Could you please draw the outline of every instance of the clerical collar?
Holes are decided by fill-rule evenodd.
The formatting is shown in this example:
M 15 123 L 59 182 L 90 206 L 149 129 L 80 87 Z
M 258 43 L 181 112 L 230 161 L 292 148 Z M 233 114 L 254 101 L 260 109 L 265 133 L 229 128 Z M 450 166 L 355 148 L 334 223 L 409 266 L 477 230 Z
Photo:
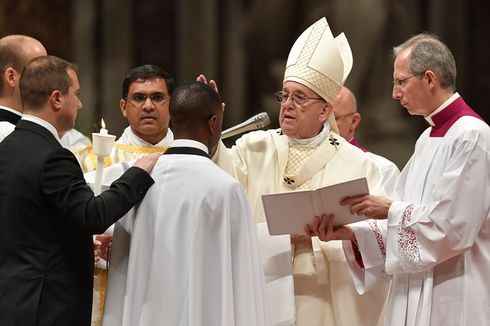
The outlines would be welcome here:
M 431 128 L 429 136 L 432 137 L 444 137 L 448 131 L 460 117 L 469 116 L 474 117 L 483 121 L 483 119 L 468 106 L 464 101 L 462 97 L 458 97 L 442 110 L 435 114 L 431 116 L 431 118 L 434 124 Z
M 300 145 L 319 146 L 328 136 L 330 133 L 330 126 L 327 121 L 326 121 L 323 126 L 322 130 L 319 134 L 312 138 L 306 139 L 299 139 L 291 137 L 287 137 L 289 138 L 289 144 Z
M 171 147 L 167 149 L 164 153 L 164 155 L 174 154 L 197 155 L 209 158 L 208 147 L 203 144 L 199 142 L 193 140 L 187 139 L 177 139 L 172 142 Z
M 174 147 L 190 147 L 197 148 L 203 151 L 207 154 L 209 154 L 209 152 L 207 146 L 197 141 L 188 139 L 175 139 L 171 144 L 170 146 L 173 148 Z
M 164 147 L 169 146 L 174 139 L 172 131 L 168 127 L 167 133 L 163 139 L 156 144 L 152 144 L 142 139 L 135 134 L 132 130 L 129 125 L 124 131 L 120 138 L 116 142 L 128 145 L 146 147 Z
M 359 144 L 357 140 L 353 137 L 349 142 L 351 144 L 362 150 L 364 152 L 369 152 L 368 150 Z
M 433 127 L 436 125 L 433 120 L 433 117 L 436 115 L 448 106 L 453 102 L 460 96 L 458 92 L 456 92 L 443 103 L 434 111 L 426 117 L 425 118 L 428 123 Z
M 26 114 L 23 114 L 21 120 L 24 120 L 32 122 L 42 126 L 43 127 L 49 130 L 60 144 L 62 144 L 57 131 L 55 127 L 51 124 L 48 122 L 38 117 Z
M 20 117 L 22 117 L 22 114 L 19 112 L 15 110 L 5 106 L 0 105 L 0 109 L 2 109 L 8 111 L 17 115 Z

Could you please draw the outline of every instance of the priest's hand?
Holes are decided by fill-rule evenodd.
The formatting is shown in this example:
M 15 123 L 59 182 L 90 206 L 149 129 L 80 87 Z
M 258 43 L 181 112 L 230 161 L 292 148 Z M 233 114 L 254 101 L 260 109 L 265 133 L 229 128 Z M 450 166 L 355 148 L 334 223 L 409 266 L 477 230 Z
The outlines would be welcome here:
M 337 228 L 334 228 L 334 214 L 322 214 L 321 217 L 316 216 L 312 225 L 311 226 L 307 224 L 305 227 L 305 232 L 307 236 L 318 236 L 319 239 L 323 241 L 338 240 L 356 240 L 354 232 L 350 228 L 346 226 L 341 226 Z
M 348 197 L 344 199 L 339 203 L 342 205 L 349 205 L 351 208 L 351 213 L 365 216 L 369 218 L 378 219 L 386 219 L 388 215 L 388 211 L 393 201 L 388 198 L 380 196 L 366 195 L 358 196 Z
M 142 157 L 136 160 L 135 164 L 132 166 L 140 168 L 144 170 L 148 173 L 152 173 L 151 172 L 158 159 L 161 155 L 161 153 L 154 153 Z

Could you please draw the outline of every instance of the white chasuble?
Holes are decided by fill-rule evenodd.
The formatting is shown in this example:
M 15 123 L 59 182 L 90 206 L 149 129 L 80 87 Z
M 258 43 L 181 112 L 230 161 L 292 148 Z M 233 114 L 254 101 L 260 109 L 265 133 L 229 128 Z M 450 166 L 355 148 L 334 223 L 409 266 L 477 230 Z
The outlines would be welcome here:
M 394 326 L 463 325 L 490 325 L 490 284 L 487 280 L 490 270 L 490 162 L 490 127 L 474 116 L 454 116 L 458 112 L 463 112 L 468 109 L 460 97 L 459 98 L 442 111 L 447 130 L 429 128 L 419 138 L 413 155 L 400 175 L 395 191 L 395 200 L 389 210 L 388 220 L 367 223 L 363 222 L 357 223 L 352 227 L 355 232 L 364 265 L 362 270 L 355 262 L 349 243 L 345 243 L 345 251 L 350 261 L 349 265 L 358 289 L 362 292 L 378 282 L 392 277 L 392 286 L 386 309 L 386 325 Z
M 258 253 L 255 226 L 242 186 L 219 168 L 206 156 L 173 153 L 178 147 L 172 147 L 167 155 L 162 155 L 151 173 L 155 182 L 139 206 L 124 218 L 124 227 L 131 244 L 129 255 L 117 252 L 116 260 L 127 259 L 126 267 L 112 260 L 109 275 L 104 325 L 123 326 L 168 325 L 177 326 L 267 326 L 265 285 Z
M 357 294 L 354 284 L 349 275 L 347 266 L 340 242 L 334 241 L 324 243 L 313 237 L 312 246 L 299 247 L 292 253 L 289 235 L 272 236 L 262 230 L 267 226 L 259 224 L 259 249 L 263 261 L 269 299 L 271 325 L 323 326 L 328 325 L 376 325 L 381 318 L 388 287 L 383 285 L 364 295 Z M 366 176 L 372 194 L 384 194 L 379 173 L 370 159 L 359 149 L 347 143 L 343 138 L 332 132 L 312 151 L 297 145 L 290 145 L 289 138 L 277 130 L 251 132 L 242 136 L 233 147 L 228 149 L 221 142 L 213 160 L 226 171 L 237 178 L 244 187 L 251 205 L 256 223 L 264 223 L 265 219 L 260 195 L 321 187 Z M 286 167 L 295 163 L 289 162 L 290 148 L 297 152 L 308 152 L 303 163 L 293 167 Z

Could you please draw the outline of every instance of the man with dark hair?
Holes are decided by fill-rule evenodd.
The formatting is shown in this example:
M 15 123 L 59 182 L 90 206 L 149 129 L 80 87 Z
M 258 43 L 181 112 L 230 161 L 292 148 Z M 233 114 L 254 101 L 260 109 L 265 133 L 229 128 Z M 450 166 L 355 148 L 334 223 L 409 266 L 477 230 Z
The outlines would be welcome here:
M 112 154 L 116 162 L 137 158 L 135 157 L 128 157 L 128 154 L 123 152 L 138 152 L 138 148 L 131 148 L 131 146 L 143 148 L 147 150 L 150 147 L 166 147 L 173 139 L 172 131 L 168 129 L 169 124 L 168 103 L 173 90 L 173 80 L 171 76 L 160 67 L 153 65 L 144 65 L 135 68 L 129 72 L 123 82 L 122 97 L 119 104 L 122 114 L 128 121 L 130 126 L 126 128 L 123 134 L 116 143 L 116 152 Z M 128 145 L 119 147 L 117 144 Z
M 129 228 L 131 245 L 127 267 L 111 263 L 107 300 L 104 318 L 104 326 L 140 326 L 161 324 L 179 326 L 210 325 L 217 326 L 268 326 L 265 310 L 265 287 L 258 252 L 254 225 L 247 199 L 240 183 L 216 166 L 210 159 L 220 139 L 223 116 L 223 108 L 219 95 L 209 86 L 197 81 L 176 88 L 170 100 L 170 114 L 175 138 L 170 147 L 159 160 L 152 174 L 156 183 L 130 219 L 132 224 Z M 112 278 L 114 274 L 125 275 L 123 279 Z
M 173 78 L 159 66 L 147 64 L 132 69 L 126 76 L 122 85 L 122 97 L 118 103 L 123 116 L 127 119 L 129 125 L 115 144 L 109 160 L 106 164 L 110 165 L 115 163 L 131 161 L 152 152 L 163 152 L 174 138 L 169 126 L 168 104 L 173 87 Z M 91 154 L 91 147 L 88 150 L 78 153 L 79 160 L 85 172 L 94 171 L 96 164 L 96 157 Z
M 20 91 L 24 107 L 24 114 L 14 130 L 0 145 L 0 251 L 0 324 L 4 326 L 23 325 L 90 325 L 92 294 L 93 255 L 92 234 L 100 233 L 141 200 L 154 181 L 149 175 L 159 155 L 152 155 L 141 159 L 119 179 L 114 182 L 109 190 L 96 197 L 86 183 L 79 165 L 71 152 L 61 146 L 59 136 L 73 127 L 78 111 L 83 107 L 78 97 L 80 90 L 75 66 L 57 57 L 44 56 L 35 59 L 26 66 L 20 80 Z
M 166 83 L 169 95 L 173 92 L 174 88 L 174 81 L 171 75 L 164 70 L 160 67 L 155 65 L 150 64 L 146 64 L 137 67 L 131 70 L 125 77 L 123 81 L 122 88 L 122 98 L 125 99 L 128 97 L 131 85 L 135 82 L 139 80 L 143 81 L 158 78 L 162 78 Z
M 14 130 L 16 124 L 20 119 L 23 112 L 19 89 L 19 84 L 20 76 L 24 67 L 34 58 L 47 55 L 45 48 L 39 41 L 31 37 L 22 35 L 9 35 L 0 39 L 0 137 L 0 141 L 4 139 L 8 134 Z
M 490 271 L 490 199 L 488 192 L 490 184 L 490 128 L 464 101 L 456 91 L 456 65 L 451 52 L 436 36 L 428 34 L 419 34 L 394 49 L 393 96 L 410 114 L 423 116 L 430 125 L 418 139 L 414 153 L 400 175 L 392 199 L 378 196 L 362 196 L 346 199 L 343 204 L 350 205 L 353 212 L 381 220 L 372 220 L 368 223 L 363 222 L 333 230 L 331 223 L 332 216 L 322 216 L 311 228 L 323 240 L 338 239 L 355 240 L 360 251 L 357 262 L 350 241 L 344 241 L 344 247 L 358 291 L 363 292 L 378 282 L 393 279 L 386 310 L 385 325 L 488 325 L 490 321 L 490 287 L 486 279 Z

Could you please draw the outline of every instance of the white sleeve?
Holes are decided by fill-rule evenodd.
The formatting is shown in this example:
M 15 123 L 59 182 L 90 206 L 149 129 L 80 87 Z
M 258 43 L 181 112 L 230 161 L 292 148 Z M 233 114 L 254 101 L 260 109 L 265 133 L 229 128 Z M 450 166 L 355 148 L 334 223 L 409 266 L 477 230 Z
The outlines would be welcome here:
M 218 144 L 218 147 L 216 152 L 212 159 L 219 167 L 232 176 L 238 180 L 243 186 L 246 190 L 247 182 L 247 163 L 245 159 L 241 153 L 241 149 L 244 148 L 243 141 L 243 135 L 242 138 L 238 139 L 235 145 L 228 149 L 221 140 Z
M 361 267 L 356 259 L 356 253 L 351 241 L 343 241 L 343 247 L 349 268 L 358 293 L 363 294 L 367 292 L 379 284 L 390 280 L 391 276 L 386 274 L 385 267 L 386 249 L 385 251 L 386 228 L 386 220 L 368 220 L 350 224 L 349 226 L 355 234 L 357 241 L 357 248 L 362 258 L 362 262 L 363 266 Z
M 425 184 L 434 185 L 425 204 L 394 201 L 391 206 L 388 215 L 388 225 L 386 270 L 390 273 L 412 273 L 419 272 L 432 268 L 443 261 L 462 253 L 474 245 L 481 232 L 482 228 L 488 227 L 488 220 L 490 205 L 490 197 L 487 192 L 490 187 L 490 149 L 488 133 L 484 135 L 473 130 L 464 134 L 455 141 L 450 159 L 444 166 L 444 170 L 435 180 L 428 175 L 425 179 Z M 419 191 L 427 191 L 425 187 Z

